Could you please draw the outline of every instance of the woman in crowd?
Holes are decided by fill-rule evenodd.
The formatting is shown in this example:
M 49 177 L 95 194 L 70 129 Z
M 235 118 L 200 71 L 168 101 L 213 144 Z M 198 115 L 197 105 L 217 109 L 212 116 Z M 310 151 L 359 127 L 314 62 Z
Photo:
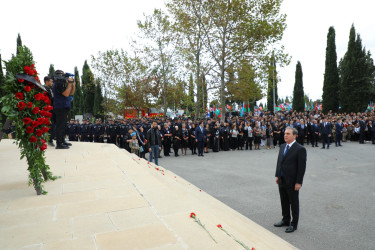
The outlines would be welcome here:
M 271 149 L 271 145 L 272 137 L 273 133 L 271 124 L 269 123 L 271 122 L 267 122 L 266 135 L 266 147 L 267 149 Z
M 254 149 L 257 150 L 257 149 L 260 150 L 260 145 L 261 141 L 262 131 L 260 127 L 260 123 L 258 122 L 255 123 L 254 134 Z
M 178 157 L 179 156 L 178 151 L 180 149 L 181 145 L 181 132 L 179 131 L 179 127 L 177 126 L 175 126 L 175 129 L 172 134 L 173 138 L 173 147 L 175 155 L 175 157 Z
M 230 131 L 231 137 L 230 144 L 231 142 L 231 149 L 232 151 L 236 150 L 237 146 L 238 138 L 237 138 L 239 133 L 237 129 L 237 126 L 235 124 L 232 126 L 232 130 Z
M 181 148 L 183 157 L 185 154 L 186 156 L 187 150 L 187 149 L 189 141 L 189 132 L 187 128 L 186 129 L 186 124 L 184 123 L 182 123 L 181 136 L 182 140 L 181 141 Z
M 189 145 L 192 152 L 192 155 L 198 154 L 196 152 L 197 145 L 196 145 L 195 128 L 196 128 L 195 123 L 192 123 L 191 128 L 189 131 Z

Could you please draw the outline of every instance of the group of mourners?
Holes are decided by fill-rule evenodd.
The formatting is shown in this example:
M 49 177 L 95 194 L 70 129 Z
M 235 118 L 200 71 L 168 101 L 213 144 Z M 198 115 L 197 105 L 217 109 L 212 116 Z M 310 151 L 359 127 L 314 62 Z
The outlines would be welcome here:
M 298 129 L 297 141 L 302 145 L 306 144 L 317 148 L 321 142 L 323 148 L 329 149 L 330 144 L 334 142 L 337 147 L 342 146 L 342 142 L 348 141 L 357 141 L 362 144 L 369 140 L 375 145 L 375 114 L 371 112 L 365 113 L 334 113 L 324 114 L 318 111 L 296 112 L 279 112 L 275 114 L 271 112 L 249 114 L 243 117 L 233 116 L 227 116 L 224 121 L 219 118 L 194 119 L 190 117 L 180 117 L 172 119 L 167 117 L 108 120 L 105 124 L 99 118 L 92 124 L 90 120 L 83 120 L 82 125 L 77 121 L 71 120 L 67 127 L 66 133 L 70 141 L 79 141 L 105 143 L 112 143 L 144 158 L 149 151 L 150 145 L 150 139 L 147 132 L 151 129 L 151 123 L 156 121 L 159 139 L 164 156 L 170 156 L 172 149 L 176 157 L 180 155 L 186 156 L 189 149 L 194 156 L 199 146 L 197 135 L 197 126 L 203 137 L 202 145 L 204 153 L 234 150 L 260 150 L 263 146 L 268 150 L 284 143 L 284 131 L 288 126 Z M 161 159 L 160 149 L 158 153 Z

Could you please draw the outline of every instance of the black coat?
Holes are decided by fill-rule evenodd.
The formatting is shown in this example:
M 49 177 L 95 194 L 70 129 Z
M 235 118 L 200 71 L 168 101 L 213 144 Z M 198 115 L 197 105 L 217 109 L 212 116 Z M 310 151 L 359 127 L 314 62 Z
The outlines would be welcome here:
M 284 179 L 287 186 L 293 188 L 296 183 L 302 184 L 306 168 L 307 153 L 305 148 L 296 142 L 292 146 L 288 151 L 285 156 L 283 156 L 287 143 L 282 144 L 280 148 L 278 157 L 276 170 L 275 177 L 279 177 L 280 181 L 280 170 L 282 170 Z

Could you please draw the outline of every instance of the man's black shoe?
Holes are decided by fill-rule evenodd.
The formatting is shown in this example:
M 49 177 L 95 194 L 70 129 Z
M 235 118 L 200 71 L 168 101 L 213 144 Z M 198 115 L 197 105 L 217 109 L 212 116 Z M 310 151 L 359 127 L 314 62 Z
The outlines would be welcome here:
M 68 146 L 72 146 L 72 144 L 67 142 L 65 142 L 61 144 L 64 144 L 62 145 Z
M 297 227 L 295 227 L 291 225 L 292 226 L 290 226 L 284 231 L 287 233 L 291 233 L 295 231 L 296 229 L 297 231 Z
M 275 227 L 289 226 L 291 224 L 289 222 L 285 222 L 281 220 L 280 222 L 274 224 Z
M 69 146 L 62 144 L 58 145 L 57 144 L 56 149 L 69 149 Z
M 323 149 L 325 149 L 325 147 L 320 148 Z

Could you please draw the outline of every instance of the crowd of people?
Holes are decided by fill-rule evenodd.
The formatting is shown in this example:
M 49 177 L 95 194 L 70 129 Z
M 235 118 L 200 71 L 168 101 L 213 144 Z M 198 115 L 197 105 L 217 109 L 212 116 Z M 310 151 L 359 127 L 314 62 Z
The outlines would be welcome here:
M 232 116 L 227 117 L 223 123 L 219 118 L 194 119 L 183 117 L 171 119 L 166 117 L 160 118 L 144 118 L 109 120 L 104 124 L 99 118 L 93 123 L 89 120 L 85 120 L 81 123 L 72 119 L 67 126 L 66 134 L 70 141 L 77 141 L 105 143 L 112 143 L 144 158 L 150 147 L 150 139 L 147 133 L 151 128 L 152 122 L 156 124 L 161 143 L 160 147 L 165 157 L 169 157 L 173 148 L 174 156 L 187 155 L 188 149 L 192 155 L 203 155 L 203 153 L 234 150 L 260 150 L 263 146 L 268 150 L 284 143 L 284 136 L 285 128 L 289 126 L 298 129 L 297 142 L 302 145 L 306 144 L 315 147 L 328 148 L 334 143 L 338 148 L 344 141 L 357 141 L 362 144 L 369 140 L 375 145 L 375 113 L 325 114 L 318 111 L 311 111 L 300 113 L 290 111 L 273 113 L 269 112 L 250 114 L 244 117 Z M 200 141 L 197 137 L 197 133 L 203 134 L 203 152 L 198 152 Z

